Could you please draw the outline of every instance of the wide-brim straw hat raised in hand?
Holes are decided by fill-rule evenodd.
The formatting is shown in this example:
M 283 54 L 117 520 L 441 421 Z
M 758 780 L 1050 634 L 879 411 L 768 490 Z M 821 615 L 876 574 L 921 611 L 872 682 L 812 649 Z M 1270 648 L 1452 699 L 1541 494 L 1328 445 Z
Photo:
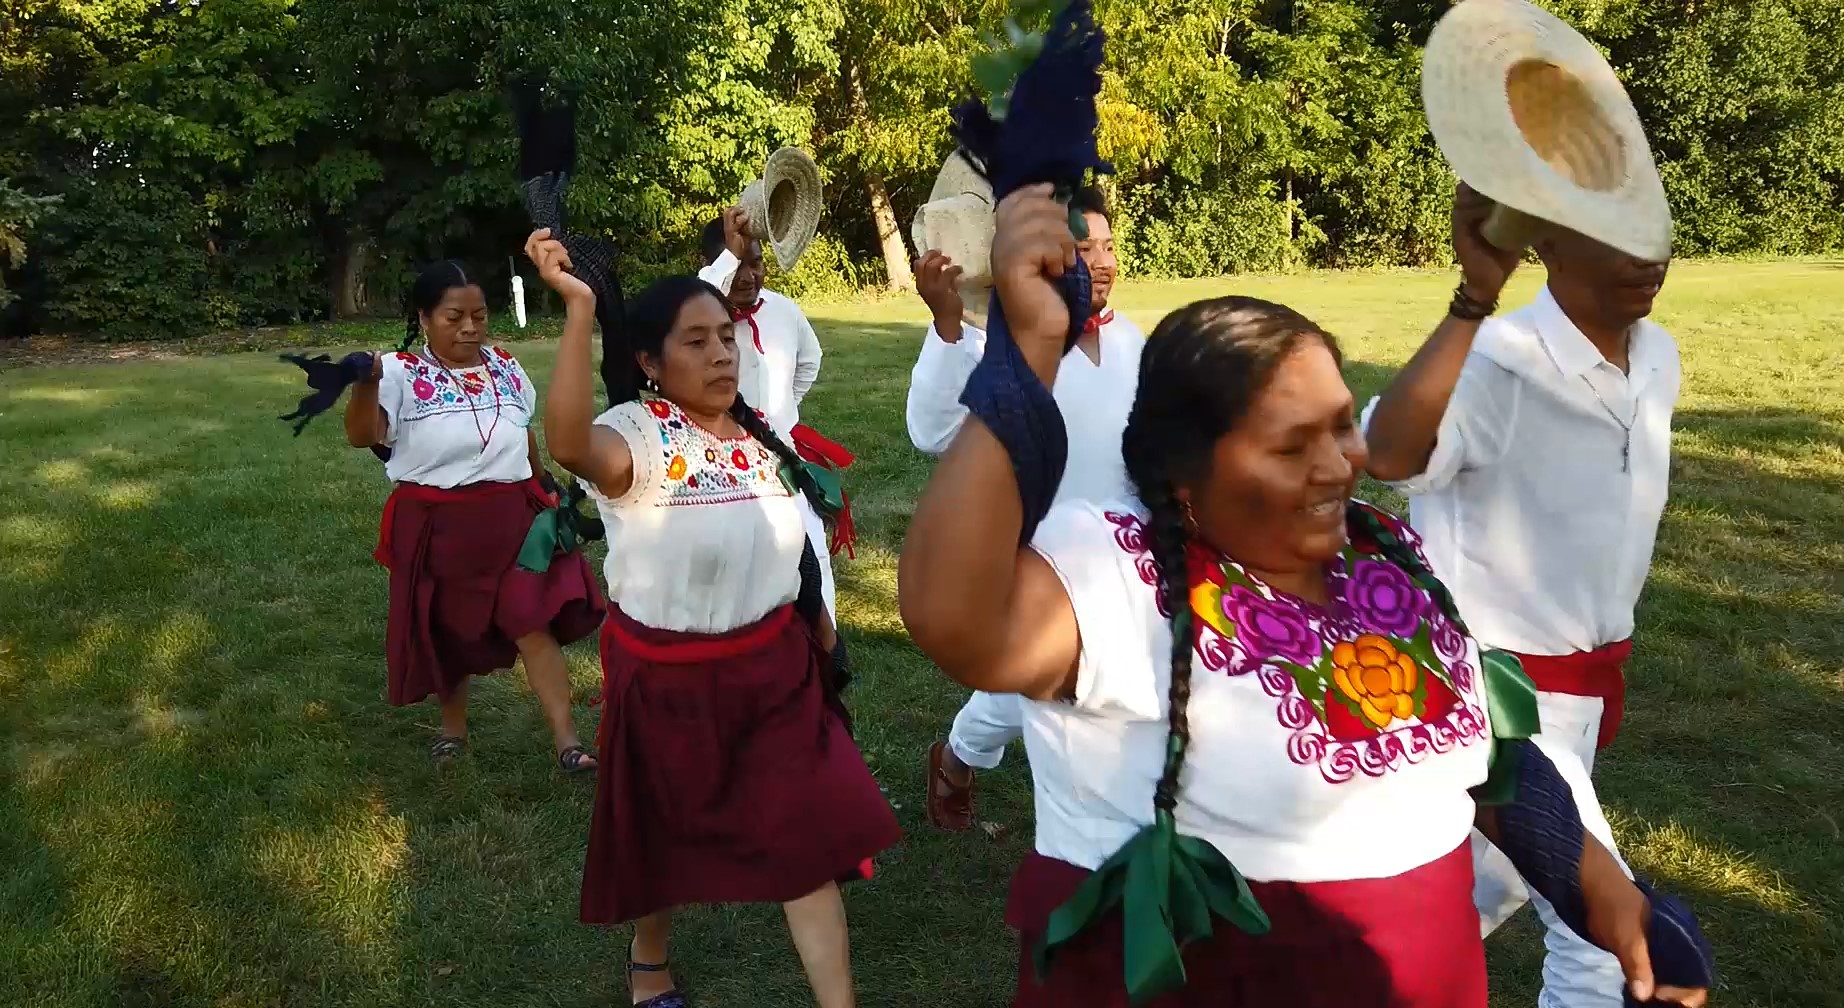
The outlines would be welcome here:
M 984 329 L 991 286 L 991 250 L 995 227 L 995 209 L 992 188 L 958 151 L 948 156 L 935 180 L 928 201 L 917 209 L 910 233 L 919 255 L 938 250 L 962 270 L 958 285 L 964 308 L 963 319 Z
M 1460 0 L 1434 28 L 1424 53 L 1423 99 L 1431 133 L 1459 179 L 1501 206 L 1486 226 L 1486 237 L 1501 248 L 1521 248 L 1533 239 L 1540 222 L 1550 222 L 1642 259 L 1661 261 L 1670 256 L 1672 223 L 1668 202 L 1642 125 L 1631 100 L 1609 63 L 1589 40 L 1556 16 L 1523 0 Z
M 790 147 L 777 150 L 769 156 L 761 177 L 746 188 L 739 201 L 749 218 L 749 236 L 769 244 L 782 271 L 790 270 L 815 237 L 823 206 L 823 195 L 818 168 L 811 156 L 802 150 Z

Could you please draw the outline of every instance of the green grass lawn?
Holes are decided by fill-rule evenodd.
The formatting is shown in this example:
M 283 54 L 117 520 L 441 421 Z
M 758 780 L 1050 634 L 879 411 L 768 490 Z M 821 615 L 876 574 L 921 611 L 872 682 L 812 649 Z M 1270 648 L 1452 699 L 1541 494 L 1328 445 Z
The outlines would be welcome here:
M 273 417 L 292 408 L 300 375 L 265 353 L 131 363 L 19 368 L 0 375 L 0 1002 L 3 1006 L 462 1006 L 540 1008 L 623 1004 L 624 937 L 574 923 L 591 785 L 555 773 L 536 703 L 518 675 L 497 676 L 475 689 L 472 753 L 444 775 L 425 756 L 437 712 L 384 703 L 385 574 L 369 560 L 386 483 L 372 455 L 345 448 L 334 416 L 295 439 Z M 1597 775 L 1628 859 L 1695 904 L 1722 957 L 1721 1005 L 1844 1004 L 1844 403 L 1844 263 L 1682 264 L 1673 275 L 1658 316 L 1683 344 L 1685 384 L 1676 422 L 1675 483 L 1643 612 L 1627 726 Z M 864 540 L 856 562 L 838 561 L 842 615 L 860 674 L 852 695 L 863 749 L 909 832 L 872 881 L 848 892 L 862 1005 L 998 1007 L 1008 1000 L 1016 952 L 1000 917 L 1007 876 L 1031 840 L 1031 806 L 1022 750 L 982 781 L 981 810 L 999 829 L 945 837 L 925 825 L 922 756 L 964 697 L 909 644 L 895 612 L 895 553 L 928 464 L 906 442 L 901 409 L 924 315 L 917 302 L 894 300 L 813 309 L 828 355 L 806 419 L 860 454 L 849 480 Z M 1359 394 L 1371 393 L 1443 311 L 1454 277 L 1435 273 L 1370 273 L 1132 284 L 1119 305 L 1149 331 L 1163 312 L 1195 297 L 1238 291 L 1285 301 L 1340 334 Z M 777 909 L 745 906 L 683 913 L 675 964 L 700 1005 L 774 1008 L 811 1003 Z M 1496 1006 L 1533 1004 L 1539 949 L 1527 916 L 1491 941 Z M 599 675 L 592 646 L 571 649 L 581 727 L 593 729 Z M 516 349 L 541 383 L 548 378 L 550 345 L 532 341 Z M 344 346 L 395 343 L 394 326 L 381 325 Z M 1525 275 L 1507 303 L 1534 289 Z

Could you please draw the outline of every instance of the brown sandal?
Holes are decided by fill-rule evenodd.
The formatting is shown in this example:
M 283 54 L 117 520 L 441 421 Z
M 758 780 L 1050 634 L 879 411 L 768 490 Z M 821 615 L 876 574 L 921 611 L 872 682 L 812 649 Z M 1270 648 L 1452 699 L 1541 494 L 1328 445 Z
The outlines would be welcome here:
M 938 741 L 931 746 L 928 757 L 928 772 L 927 812 L 930 820 L 935 826 L 945 831 L 960 832 L 970 829 L 974 822 L 973 804 L 974 786 L 972 779 L 965 785 L 957 784 L 948 777 L 944 763 L 947 747 L 945 742 Z

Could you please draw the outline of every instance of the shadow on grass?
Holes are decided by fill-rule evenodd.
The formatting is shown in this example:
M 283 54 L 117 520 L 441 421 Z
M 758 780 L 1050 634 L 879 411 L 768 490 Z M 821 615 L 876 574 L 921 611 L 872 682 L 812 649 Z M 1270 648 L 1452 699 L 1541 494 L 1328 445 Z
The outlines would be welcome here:
M 331 419 L 295 440 L 274 420 L 300 393 L 288 368 L 243 358 L 8 378 L 0 388 L 0 438 L 30 454 L 0 474 L 0 595 L 14 615 L 0 630 L 0 858 L 0 960 L 22 964 L 0 976 L 0 1004 L 586 1006 L 620 1002 L 624 940 L 574 923 L 590 789 L 552 772 L 541 717 L 515 675 L 476 686 L 470 756 L 449 773 L 435 773 L 424 756 L 434 710 L 386 707 L 382 695 L 383 575 L 368 559 L 386 486 L 371 456 L 343 448 Z M 1825 1002 L 1844 982 L 1828 950 L 1842 947 L 1837 812 L 1842 808 L 1837 669 L 1844 666 L 1844 489 L 1814 467 L 1838 446 L 1836 419 L 1767 410 L 1681 414 L 1679 472 L 1643 617 L 1628 728 L 1597 772 L 1637 864 L 1694 901 L 1725 957 L 1727 1003 Z M 1003 1005 L 1015 977 L 1014 944 L 1000 920 L 1007 878 L 1031 841 L 1031 793 L 1021 751 L 981 779 L 980 812 L 1003 831 L 942 835 L 925 824 L 923 755 L 966 696 L 913 649 L 895 617 L 893 558 L 930 463 L 908 445 L 901 414 L 922 325 L 841 323 L 826 327 L 831 369 L 805 419 L 860 455 L 848 478 L 864 537 L 860 560 L 835 562 L 859 681 L 851 693 L 862 749 L 897 807 L 908 836 L 848 898 L 863 1005 Z M 740 906 L 686 912 L 675 944 L 683 978 L 706 1004 L 797 1005 L 809 999 L 777 908 Z M 1532 978 L 1528 948 L 1493 942 L 1500 1003 Z M 1390 370 L 1354 360 L 1346 372 L 1361 403 Z M 597 682 L 592 648 L 570 650 L 579 698 Z M 547 349 L 520 350 L 534 374 L 548 375 Z

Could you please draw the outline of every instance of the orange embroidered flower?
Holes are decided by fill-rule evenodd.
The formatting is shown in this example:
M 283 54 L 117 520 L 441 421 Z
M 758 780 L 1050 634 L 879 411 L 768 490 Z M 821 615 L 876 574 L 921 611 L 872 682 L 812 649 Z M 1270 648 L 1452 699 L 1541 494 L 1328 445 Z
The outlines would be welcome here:
M 1344 695 L 1358 704 L 1365 718 L 1380 729 L 1394 720 L 1406 719 L 1416 714 L 1415 692 L 1422 672 L 1412 657 L 1400 651 L 1391 641 L 1373 634 L 1364 634 L 1354 640 L 1337 643 L 1331 653 L 1335 684 Z
M 681 455 L 674 455 L 669 464 L 667 472 L 668 479 L 675 481 L 682 479 L 685 475 L 688 467 L 686 460 Z
M 731 461 L 735 468 L 739 470 L 747 470 L 750 464 L 747 454 L 740 448 L 733 450 Z

